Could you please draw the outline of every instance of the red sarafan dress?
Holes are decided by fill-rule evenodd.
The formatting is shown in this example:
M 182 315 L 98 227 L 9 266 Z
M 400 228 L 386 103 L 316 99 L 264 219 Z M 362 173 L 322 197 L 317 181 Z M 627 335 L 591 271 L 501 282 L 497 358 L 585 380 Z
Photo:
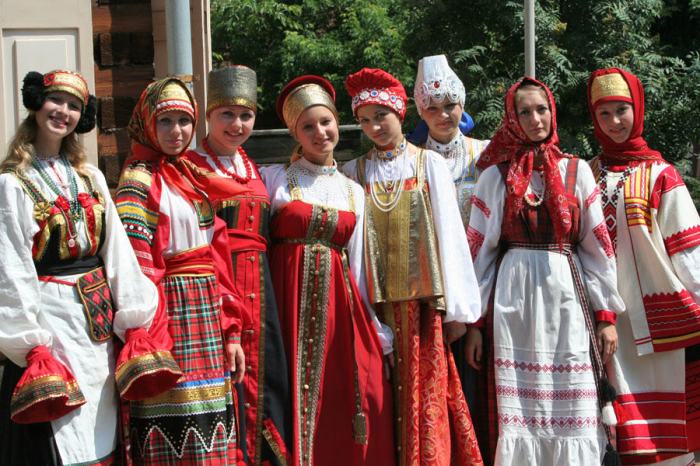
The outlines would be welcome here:
M 273 202 L 271 268 L 291 378 L 293 417 L 292 465 L 394 465 L 392 418 L 390 387 L 383 374 L 382 345 L 377 331 L 378 319 L 365 306 L 355 278 L 362 273 L 362 223 L 363 196 L 361 188 L 331 167 L 324 169 L 300 158 L 289 167 L 273 167 L 263 173 Z

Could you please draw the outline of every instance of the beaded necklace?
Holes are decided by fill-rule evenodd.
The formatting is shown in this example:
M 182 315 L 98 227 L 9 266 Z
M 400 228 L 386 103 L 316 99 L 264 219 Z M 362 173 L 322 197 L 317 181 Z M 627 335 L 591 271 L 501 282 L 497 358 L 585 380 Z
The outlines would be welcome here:
M 58 187 L 56 183 L 41 163 L 37 159 L 33 160 L 32 165 L 35 168 L 42 179 L 56 195 L 58 197 L 68 198 L 69 210 L 70 215 L 75 223 L 82 217 L 83 212 L 78 197 L 78 192 L 77 179 L 65 155 L 61 154 L 58 159 L 64 168 L 68 177 L 69 193 L 66 193 Z M 64 182 L 59 177 L 59 182 Z
M 400 144 L 394 148 L 390 150 L 386 151 L 387 150 L 381 150 L 375 147 L 373 147 L 372 151 L 381 158 L 391 160 L 396 158 L 401 155 L 405 152 L 407 146 L 407 142 L 405 137 Z
M 207 141 L 207 137 L 202 140 L 202 146 L 211 158 L 218 169 L 239 183 L 246 184 L 251 179 L 253 171 L 251 163 L 243 148 L 239 146 L 237 150 L 240 155 L 244 165 L 246 174 L 243 176 L 238 175 L 234 169 L 225 167 L 221 162 L 218 155 L 212 150 Z
M 67 174 L 69 182 L 69 193 L 64 193 L 56 184 L 49 173 L 45 169 L 43 165 L 36 159 L 32 160 L 32 165 L 42 179 L 57 196 L 57 200 L 62 199 L 66 200 L 69 206 L 69 212 L 65 211 L 63 202 L 57 202 L 54 203 L 65 219 L 68 236 L 67 246 L 72 249 L 76 246 L 76 239 L 78 235 L 76 223 L 83 217 L 84 212 L 78 199 L 78 191 L 77 180 L 72 168 L 66 159 L 65 155 L 61 154 L 59 159 Z M 57 177 L 59 173 L 54 169 L 54 171 Z M 64 194 L 69 194 L 67 200 Z M 59 177 L 60 183 L 64 182 Z
M 467 197 L 471 197 L 472 191 L 462 186 L 472 175 L 469 166 L 472 160 L 470 147 L 466 138 L 460 131 L 454 139 L 446 144 L 437 142 L 429 134 L 426 143 L 426 148 L 438 152 L 444 159 L 450 171 L 455 186 L 458 203 L 461 211 L 467 212 Z
M 407 167 L 407 144 L 405 138 L 400 145 L 394 150 L 388 152 L 379 150 L 375 147 L 372 148 L 370 160 L 371 180 L 376 180 L 370 182 L 370 196 L 375 206 L 381 211 L 386 213 L 394 209 L 398 203 L 404 190 Z M 379 166 L 381 164 L 391 169 L 387 175 L 388 180 L 377 181 L 380 179 Z M 383 190 L 388 196 L 388 200 L 385 202 L 380 199 L 376 187 L 379 183 L 382 186 Z M 401 167 L 398 166 L 398 158 L 403 157 L 403 163 Z M 397 176 L 394 175 L 397 168 L 401 171 Z
M 538 207 L 544 202 L 546 190 L 546 185 L 543 179 L 543 187 L 541 193 L 536 193 L 532 187 L 529 183 L 525 193 L 523 198 L 527 204 L 533 207 Z

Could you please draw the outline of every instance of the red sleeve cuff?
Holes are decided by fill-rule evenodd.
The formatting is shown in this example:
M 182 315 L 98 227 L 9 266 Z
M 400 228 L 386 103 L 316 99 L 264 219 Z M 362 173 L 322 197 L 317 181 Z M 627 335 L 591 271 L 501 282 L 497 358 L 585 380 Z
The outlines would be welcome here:
M 182 372 L 168 349 L 158 348 L 147 331 L 142 328 L 128 329 L 125 336 L 126 342 L 118 358 L 115 379 L 120 395 L 126 400 L 141 400 L 156 396 L 174 387 L 182 376 Z
M 40 345 L 32 349 L 27 355 L 27 367 L 13 391 L 10 404 L 11 418 L 14 422 L 23 424 L 44 422 L 48 422 L 62 417 L 87 402 L 86 401 L 73 375 L 67 367 L 54 358 L 47 347 Z
M 604 310 L 600 310 L 595 312 L 596 322 L 608 322 L 615 325 L 617 320 L 617 315 L 613 312 Z

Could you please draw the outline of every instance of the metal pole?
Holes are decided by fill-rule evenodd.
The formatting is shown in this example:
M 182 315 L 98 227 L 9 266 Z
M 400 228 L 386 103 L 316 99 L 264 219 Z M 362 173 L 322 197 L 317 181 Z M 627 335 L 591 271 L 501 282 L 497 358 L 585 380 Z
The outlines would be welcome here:
M 192 62 L 192 46 L 191 31 L 190 8 L 189 0 L 166 0 L 165 6 L 166 18 L 166 32 L 168 59 L 168 74 L 180 77 L 191 85 L 193 69 Z
M 525 52 L 525 75 L 529 77 L 535 78 L 535 42 L 536 38 L 535 33 L 535 0 L 524 0 L 524 30 Z
M 168 74 L 179 78 L 185 82 L 194 95 L 193 82 L 193 69 L 192 38 L 190 8 L 190 0 L 166 0 L 165 6 L 166 20 L 166 36 L 168 60 Z M 196 147 L 196 137 L 192 138 L 191 147 Z

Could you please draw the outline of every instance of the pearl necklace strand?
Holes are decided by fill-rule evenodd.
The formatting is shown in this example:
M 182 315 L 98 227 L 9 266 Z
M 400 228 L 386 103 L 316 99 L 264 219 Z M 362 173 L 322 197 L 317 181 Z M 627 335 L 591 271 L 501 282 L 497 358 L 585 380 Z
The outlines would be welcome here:
M 370 180 L 370 196 L 375 206 L 381 211 L 386 213 L 391 211 L 397 206 L 404 191 L 408 161 L 407 153 L 408 145 L 405 140 L 397 147 L 400 151 L 392 152 L 391 157 L 387 157 L 385 151 L 380 151 L 375 147 L 371 149 L 369 162 Z M 388 199 L 386 202 L 381 200 L 377 191 L 377 185 L 381 185 L 384 193 L 388 194 Z M 388 181 L 384 180 L 380 181 L 381 177 L 380 170 L 380 165 L 386 168 Z M 403 160 L 400 168 L 398 163 L 399 159 Z
M 524 199 L 527 204 L 533 207 L 537 207 L 541 205 L 544 201 L 546 192 L 546 185 L 542 179 L 543 187 L 541 193 L 536 193 L 532 187 L 530 182 L 529 183 L 524 196 Z M 539 172 L 533 172 L 534 174 Z M 530 196 L 531 193 L 532 199 Z

